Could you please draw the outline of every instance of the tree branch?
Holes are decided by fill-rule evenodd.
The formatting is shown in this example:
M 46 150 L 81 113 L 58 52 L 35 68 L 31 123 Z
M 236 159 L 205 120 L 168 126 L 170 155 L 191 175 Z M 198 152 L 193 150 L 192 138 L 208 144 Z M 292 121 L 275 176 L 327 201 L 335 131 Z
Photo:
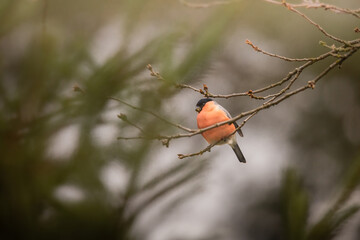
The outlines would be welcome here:
M 275 98 L 268 101 L 264 103 L 258 107 L 253 109 L 246 112 L 241 113 L 238 115 L 226 121 L 220 122 L 205 128 L 199 129 L 189 133 L 183 134 L 179 134 L 167 136 L 159 136 L 151 137 L 154 139 L 162 140 L 164 145 L 168 145 L 169 141 L 173 139 L 192 137 L 214 128 L 227 124 L 232 123 L 244 117 L 249 116 L 253 116 L 262 110 L 267 109 L 274 106 L 291 97 L 292 96 L 297 94 L 309 88 L 314 89 L 317 82 L 326 75 L 326 74 L 337 66 L 341 66 L 342 63 L 359 49 L 355 48 L 340 59 L 338 59 L 331 64 L 326 69 L 313 79 L 307 82 L 307 84 L 292 91 L 285 94 L 280 95 L 276 95 Z M 147 136 L 139 137 L 118 137 L 118 139 L 140 139 L 142 138 L 147 139 L 151 139 L 152 138 Z M 209 146 L 204 149 L 195 155 L 199 155 L 213 148 Z M 238 127 L 240 128 L 249 120 L 247 119 Z M 297 74 L 299 74 L 301 70 L 296 70 Z M 186 157 L 186 155 L 181 154 L 182 158 Z M 286 89 L 290 89 L 290 86 L 287 86 Z M 297 78 L 296 76 L 292 81 Z
M 329 38 L 343 44 L 342 46 L 336 47 L 335 45 L 329 46 L 324 42 L 319 41 L 321 45 L 331 50 L 316 57 L 306 58 L 291 58 L 272 53 L 265 51 L 253 44 L 250 40 L 246 40 L 246 44 L 250 45 L 254 50 L 268 56 L 291 62 L 303 62 L 303 64 L 296 68 L 279 81 L 258 89 L 245 92 L 235 93 L 223 95 L 210 93 L 208 88 L 204 83 L 203 89 L 184 84 L 174 84 L 175 88 L 185 89 L 189 89 L 200 94 L 205 97 L 210 98 L 228 98 L 242 96 L 248 96 L 254 99 L 265 100 L 260 106 L 245 112 L 243 112 L 232 118 L 226 121 L 218 123 L 202 129 L 191 129 L 175 123 L 173 123 L 162 117 L 148 110 L 134 106 L 119 99 L 111 97 L 109 98 L 120 102 L 134 109 L 148 113 L 170 125 L 171 125 L 187 132 L 173 135 L 165 136 L 160 135 L 156 136 L 149 136 L 139 127 L 135 124 L 130 124 L 140 130 L 144 135 L 136 137 L 120 137 L 117 139 L 156 139 L 161 141 L 165 146 L 169 145 L 170 140 L 175 139 L 195 136 L 209 130 L 226 124 L 230 124 L 242 118 L 247 117 L 231 135 L 244 126 L 246 122 L 262 110 L 267 109 L 274 106 L 295 95 L 308 89 L 314 89 L 317 83 L 327 74 L 336 67 L 341 67 L 342 63 L 360 49 L 360 39 L 356 39 L 348 41 L 335 37 L 324 30 L 320 25 L 316 23 L 304 14 L 296 9 L 301 7 L 314 8 L 322 8 L 326 10 L 336 11 L 353 15 L 358 17 L 360 10 L 354 10 L 344 9 L 331 5 L 327 5 L 320 3 L 315 3 L 291 4 L 283 0 L 281 2 L 272 0 L 264 0 L 274 4 L 283 5 L 289 9 L 302 17 Z M 304 70 L 314 64 L 329 57 L 333 57 L 337 59 L 333 62 L 314 78 L 304 85 L 293 90 L 291 89 Z M 210 152 L 212 147 L 224 140 L 219 140 L 218 142 L 209 145 L 200 151 L 195 153 L 185 154 L 178 154 L 179 159 L 200 155 L 208 151 Z M 180 0 L 184 4 L 191 7 L 206 7 L 223 4 L 227 4 L 234 1 L 224 2 L 213 2 L 209 4 L 204 4 L 196 5 Z M 254 94 L 261 93 L 282 85 L 287 82 L 289 83 L 277 92 L 263 96 L 258 96 Z M 159 80 L 169 82 L 164 79 L 159 72 L 156 72 L 150 64 L 146 68 L 150 71 L 150 75 L 155 77 Z

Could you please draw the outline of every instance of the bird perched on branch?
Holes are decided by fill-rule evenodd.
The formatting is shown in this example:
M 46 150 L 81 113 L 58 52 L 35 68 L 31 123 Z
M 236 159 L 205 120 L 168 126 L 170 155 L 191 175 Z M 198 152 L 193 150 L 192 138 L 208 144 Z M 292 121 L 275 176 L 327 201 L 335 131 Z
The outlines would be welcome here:
M 199 100 L 196 106 L 196 111 L 198 112 L 197 119 L 197 124 L 200 129 L 208 127 L 217 123 L 223 122 L 232 119 L 228 111 L 216 102 L 209 98 Z M 202 135 L 209 144 L 216 144 L 220 145 L 225 144 L 229 144 L 234 151 L 239 161 L 245 163 L 246 161 L 237 143 L 236 138 L 234 131 L 238 126 L 236 122 L 232 122 L 234 123 L 227 124 L 202 132 Z M 236 130 L 240 136 L 243 136 L 241 129 Z

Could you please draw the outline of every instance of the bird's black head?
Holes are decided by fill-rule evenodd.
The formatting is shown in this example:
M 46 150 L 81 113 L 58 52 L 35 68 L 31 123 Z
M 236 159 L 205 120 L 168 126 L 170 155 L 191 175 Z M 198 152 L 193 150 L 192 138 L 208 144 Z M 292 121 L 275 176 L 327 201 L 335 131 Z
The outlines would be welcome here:
M 196 105 L 196 109 L 194 109 L 198 112 L 200 112 L 206 103 L 210 101 L 214 101 L 213 100 L 209 98 L 204 98 L 206 99 L 202 99 L 198 101 Z

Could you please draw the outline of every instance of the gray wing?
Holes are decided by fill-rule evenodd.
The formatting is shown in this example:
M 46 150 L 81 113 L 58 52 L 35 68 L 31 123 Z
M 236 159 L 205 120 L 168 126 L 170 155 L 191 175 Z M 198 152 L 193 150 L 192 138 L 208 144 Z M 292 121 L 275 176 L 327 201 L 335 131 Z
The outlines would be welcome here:
M 230 118 L 232 118 L 230 114 L 226 109 L 216 102 L 214 101 L 219 108 L 226 113 L 226 115 Z M 243 137 L 243 132 L 242 134 L 241 128 L 237 130 L 238 134 L 242 137 Z M 236 128 L 240 127 L 239 126 L 236 122 L 233 122 L 233 123 L 235 127 Z

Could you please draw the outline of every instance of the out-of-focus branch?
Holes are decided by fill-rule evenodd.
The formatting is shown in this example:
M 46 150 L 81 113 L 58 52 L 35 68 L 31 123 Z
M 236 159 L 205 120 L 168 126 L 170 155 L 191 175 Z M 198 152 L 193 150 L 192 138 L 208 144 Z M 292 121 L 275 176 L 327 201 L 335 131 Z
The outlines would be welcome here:
M 145 112 L 152 115 L 157 118 L 166 123 L 170 125 L 178 128 L 187 132 L 194 132 L 197 131 L 189 128 L 188 128 L 176 123 L 174 123 L 159 115 L 147 109 L 146 109 L 132 105 L 118 98 L 113 97 L 109 97 L 109 99 L 119 102 L 129 107 L 139 111 Z
M 187 1 L 183 0 L 179 0 L 180 3 L 188 7 L 195 8 L 207 8 L 221 5 L 225 5 L 237 2 L 239 2 L 239 0 L 218 1 L 214 1 L 209 3 L 194 3 Z
M 136 124 L 131 121 L 127 118 L 126 114 L 121 113 L 117 115 L 117 117 L 125 122 L 130 125 L 136 128 L 142 133 L 144 134 L 145 132 L 143 129 Z
M 42 33 L 44 39 L 44 37 L 47 29 L 46 28 L 48 7 L 48 0 L 43 0 L 42 13 Z
M 308 1 L 298 4 L 292 4 L 288 3 L 284 0 L 279 1 L 273 0 L 263 0 L 265 1 L 274 4 L 281 5 L 285 5 L 285 3 L 288 7 L 290 4 L 292 8 L 297 8 L 318 9 L 322 9 L 331 11 L 335 13 L 349 14 L 355 17 L 360 18 L 360 9 L 354 9 L 342 8 L 334 5 L 318 2 Z M 188 7 L 193 8 L 206 8 L 229 4 L 236 2 L 240 2 L 238 0 L 222 1 L 213 1 L 209 3 L 196 3 L 184 0 L 179 0 L 180 3 Z

